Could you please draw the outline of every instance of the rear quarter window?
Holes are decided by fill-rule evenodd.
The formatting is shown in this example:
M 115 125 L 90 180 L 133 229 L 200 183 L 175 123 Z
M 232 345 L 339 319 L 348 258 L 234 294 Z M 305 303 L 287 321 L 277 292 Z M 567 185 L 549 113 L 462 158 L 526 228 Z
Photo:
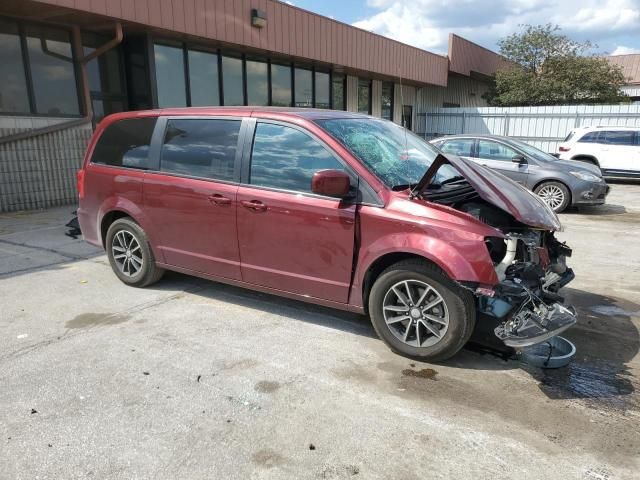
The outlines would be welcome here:
M 149 168 L 149 148 L 157 119 L 153 117 L 125 119 L 109 124 L 98 140 L 91 158 L 91 163 L 109 165 L 119 167 L 138 168 L 145 169 Z
M 588 132 L 578 139 L 579 144 L 580 143 L 599 143 L 599 139 L 602 132 L 598 131 L 593 131 L 595 132 Z

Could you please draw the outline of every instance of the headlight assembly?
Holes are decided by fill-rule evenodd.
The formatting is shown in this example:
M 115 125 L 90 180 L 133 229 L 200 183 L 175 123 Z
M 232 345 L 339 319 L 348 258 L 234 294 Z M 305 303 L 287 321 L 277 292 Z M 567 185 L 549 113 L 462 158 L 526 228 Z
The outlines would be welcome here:
M 570 174 L 579 179 L 584 181 L 593 182 L 601 182 L 602 178 L 597 176 L 597 175 L 587 172 L 579 171 L 571 171 Z

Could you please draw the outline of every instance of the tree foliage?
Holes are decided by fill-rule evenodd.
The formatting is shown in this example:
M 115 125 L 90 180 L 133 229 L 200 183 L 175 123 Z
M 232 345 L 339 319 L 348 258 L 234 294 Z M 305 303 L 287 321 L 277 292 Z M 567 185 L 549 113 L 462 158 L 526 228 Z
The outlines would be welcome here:
M 496 71 L 495 83 L 485 97 L 493 106 L 549 105 L 587 103 L 616 103 L 626 98 L 619 91 L 625 80 L 620 68 L 611 64 L 604 58 L 585 54 L 595 47 L 589 42 L 576 42 L 564 35 L 558 33 L 559 27 L 549 24 L 536 26 L 526 25 L 521 33 L 515 33 L 499 41 L 500 53 L 512 63 L 511 67 Z

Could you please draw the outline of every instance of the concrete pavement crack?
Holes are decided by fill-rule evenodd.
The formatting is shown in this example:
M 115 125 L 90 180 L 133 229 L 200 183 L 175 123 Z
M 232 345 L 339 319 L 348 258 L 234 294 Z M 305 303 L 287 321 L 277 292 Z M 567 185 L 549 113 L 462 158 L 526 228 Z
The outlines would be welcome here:
M 67 328 L 63 334 L 53 336 L 53 338 L 46 338 L 36 343 L 22 347 L 17 350 L 5 354 L 0 356 L 0 363 L 10 359 L 14 359 L 48 346 L 54 343 L 72 338 L 96 329 L 94 328 L 79 330 L 72 332 Z M 181 291 L 163 298 L 152 301 L 140 303 L 122 311 L 113 313 L 105 316 L 107 318 L 141 312 L 147 309 L 163 304 L 180 297 L 188 293 L 195 293 L 205 288 L 196 286 L 192 288 L 187 288 Z
M 87 258 L 87 257 L 65 253 L 59 251 L 55 249 L 38 246 L 30 245 L 25 243 L 15 242 L 3 239 L 0 239 L 0 244 L 3 244 L 20 247 L 32 249 L 44 252 L 53 253 L 71 260 L 82 260 Z

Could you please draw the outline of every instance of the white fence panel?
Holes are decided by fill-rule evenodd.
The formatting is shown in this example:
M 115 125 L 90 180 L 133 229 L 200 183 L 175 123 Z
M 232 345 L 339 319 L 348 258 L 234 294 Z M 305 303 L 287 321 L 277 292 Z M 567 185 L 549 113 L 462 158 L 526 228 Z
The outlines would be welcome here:
M 584 126 L 640 126 L 640 105 L 566 105 L 564 106 L 534 107 L 520 107 L 438 108 L 418 113 L 418 133 L 428 139 L 446 135 L 461 134 L 486 134 L 510 136 L 527 142 L 545 151 L 555 152 L 558 145 L 573 128 Z

